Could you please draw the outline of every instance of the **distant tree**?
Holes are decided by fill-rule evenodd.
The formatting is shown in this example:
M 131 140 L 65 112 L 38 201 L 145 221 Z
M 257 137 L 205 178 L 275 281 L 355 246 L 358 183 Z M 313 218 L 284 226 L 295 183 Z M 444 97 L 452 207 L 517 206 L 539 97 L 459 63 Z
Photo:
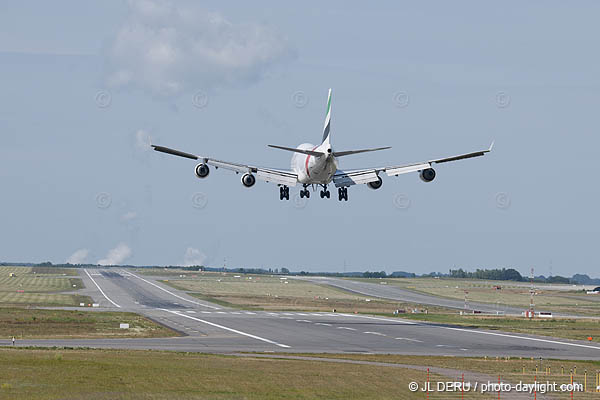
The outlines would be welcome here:
M 281 273 L 284 274 L 288 274 L 290 273 L 289 269 L 288 269 L 284 267 L 281 268 Z

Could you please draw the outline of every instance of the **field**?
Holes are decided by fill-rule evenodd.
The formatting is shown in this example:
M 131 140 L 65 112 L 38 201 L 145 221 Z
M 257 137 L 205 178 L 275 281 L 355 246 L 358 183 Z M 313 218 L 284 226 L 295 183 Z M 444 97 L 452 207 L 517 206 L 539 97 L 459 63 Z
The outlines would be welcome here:
M 91 303 L 90 297 L 69 293 L 84 287 L 83 282 L 77 276 L 77 270 L 71 269 L 44 267 L 0 267 L 0 304 L 5 305 L 26 306 L 77 306 L 80 302 Z
M 410 381 L 423 382 L 427 379 L 425 368 L 413 369 L 385 366 L 286 359 L 243 357 L 147 351 L 0 349 L 0 361 L 3 365 L 0 377 L 0 398 L 73 399 L 84 398 L 107 399 L 292 399 L 424 399 L 424 393 L 412 393 L 407 389 Z M 493 398 L 476 394 L 465 394 L 466 399 L 476 399 Z M 432 373 L 429 379 L 436 381 L 449 379 Z M 432 394 L 431 399 L 447 399 L 450 397 Z
M 520 307 L 524 310 L 529 307 L 530 299 L 530 285 L 525 282 L 497 281 L 462 279 L 407 278 L 397 278 L 387 279 L 380 280 L 370 279 L 363 280 L 369 282 L 385 282 L 405 289 L 452 299 L 464 300 L 466 290 L 468 301 L 480 302 L 494 304 L 499 304 L 498 308 L 502 311 L 502 305 L 506 305 Z M 569 313 L 581 315 L 600 315 L 600 296 L 586 295 L 580 286 L 535 284 L 534 304 L 536 308 L 556 312 Z M 493 287 L 502 287 L 499 290 Z
M 577 340 L 587 340 L 590 336 L 593 342 L 600 342 L 600 320 L 590 319 L 576 319 L 560 318 L 548 319 L 538 318 L 531 320 L 522 318 L 487 316 L 462 315 L 456 314 L 408 314 L 400 316 L 407 319 L 462 326 L 472 328 L 492 330 L 496 330 L 534 335 L 538 335 Z
M 424 308 L 418 305 L 366 297 L 323 285 L 278 276 L 210 273 L 193 273 L 180 278 L 179 274 L 162 281 L 167 284 L 184 291 L 198 298 L 226 306 L 248 309 L 261 310 L 299 310 L 330 311 L 334 308 L 339 312 L 393 313 L 395 309 Z M 442 311 L 442 308 L 428 307 L 429 311 Z
M 57 338 L 95 338 L 154 337 L 177 336 L 175 332 L 135 313 L 113 312 L 76 311 L 12 308 L 0 308 L 0 338 L 6 339 L 14 336 L 18 339 Z M 119 329 L 119 323 L 130 323 L 130 329 Z

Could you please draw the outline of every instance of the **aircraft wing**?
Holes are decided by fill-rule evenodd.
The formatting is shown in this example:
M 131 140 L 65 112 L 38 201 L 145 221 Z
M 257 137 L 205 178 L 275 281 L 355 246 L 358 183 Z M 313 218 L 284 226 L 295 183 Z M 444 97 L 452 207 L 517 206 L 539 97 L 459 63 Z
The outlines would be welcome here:
M 347 171 L 337 170 L 334 176 L 333 180 L 336 187 L 340 187 L 349 186 L 357 184 L 363 184 L 379 181 L 379 173 L 384 172 L 389 176 L 396 176 L 407 173 L 421 171 L 432 167 L 432 165 L 476 157 L 482 156 L 491 151 L 494 143 L 492 143 L 488 149 L 459 155 L 455 156 L 436 159 L 425 162 L 394 166 L 356 170 Z
M 152 145 L 155 151 L 161 152 L 186 158 L 198 160 L 208 165 L 216 167 L 215 169 L 221 168 L 233 171 L 237 173 L 252 173 L 258 179 L 268 182 L 290 186 L 295 186 L 297 182 L 297 174 L 291 171 L 260 167 L 224 161 L 192 154 L 169 148 L 161 146 Z

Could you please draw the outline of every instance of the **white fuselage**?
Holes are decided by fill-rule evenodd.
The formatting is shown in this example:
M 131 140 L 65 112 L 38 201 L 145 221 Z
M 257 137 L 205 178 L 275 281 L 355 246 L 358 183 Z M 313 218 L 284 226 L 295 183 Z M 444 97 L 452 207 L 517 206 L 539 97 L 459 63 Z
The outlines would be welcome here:
M 317 157 L 298 153 L 294 153 L 291 162 L 291 168 L 298 176 L 298 181 L 303 184 L 329 184 L 337 170 L 337 161 L 332 152 L 331 145 L 327 142 L 317 146 L 307 143 L 302 144 L 297 147 L 298 149 L 307 150 L 325 153 L 326 156 Z

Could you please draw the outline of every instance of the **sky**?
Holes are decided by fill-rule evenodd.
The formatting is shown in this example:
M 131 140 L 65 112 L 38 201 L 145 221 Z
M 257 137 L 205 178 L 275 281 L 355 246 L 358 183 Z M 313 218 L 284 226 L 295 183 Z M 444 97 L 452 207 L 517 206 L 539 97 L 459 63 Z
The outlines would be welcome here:
M 308 2 L 299 7 L 276 1 L 243 2 L 150 0 L 87 2 L 58 0 L 53 2 L 0 2 L 0 222 L 0 261 L 156 265 L 195 265 L 277 268 L 312 271 L 404 270 L 419 273 L 463 269 L 512 267 L 527 275 L 533 266 L 536 275 L 598 274 L 599 260 L 595 246 L 599 235 L 597 168 L 600 85 L 598 44 L 600 3 L 545 1 L 492 3 L 475 1 L 380 2 L 376 8 L 359 1 Z M 224 160 L 276 168 L 289 168 L 290 153 L 268 148 L 267 144 L 289 146 L 320 141 L 328 88 L 333 88 L 331 139 L 336 150 L 391 146 L 391 150 L 345 157 L 339 163 L 345 169 L 399 165 L 484 149 L 495 139 L 494 152 L 481 158 L 439 165 L 434 183 L 423 183 L 416 174 L 388 177 L 376 192 L 363 185 L 349 188 L 349 202 L 321 199 L 316 192 L 307 202 L 292 188 L 289 202 L 280 201 L 278 187 L 260 181 L 248 190 L 233 172 L 213 169 L 203 181 L 194 176 L 195 162 L 150 151 L 150 142 Z

